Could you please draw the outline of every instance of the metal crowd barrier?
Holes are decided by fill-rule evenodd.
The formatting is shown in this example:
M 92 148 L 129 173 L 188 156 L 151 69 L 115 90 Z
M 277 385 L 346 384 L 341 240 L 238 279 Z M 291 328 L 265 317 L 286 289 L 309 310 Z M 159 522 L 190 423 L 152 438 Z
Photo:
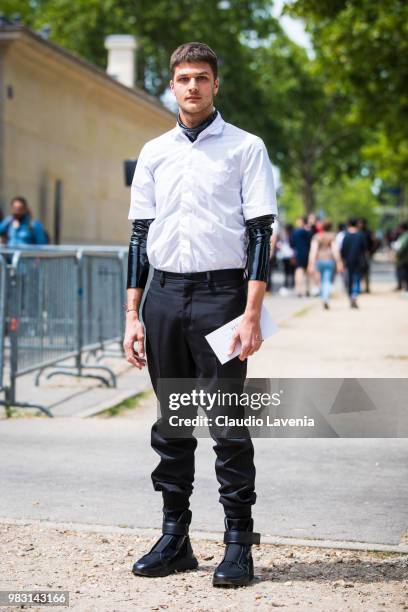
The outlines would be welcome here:
M 125 249 L 91 250 L 57 247 L 32 251 L 24 249 L 13 252 L 12 263 L 7 266 L 4 251 L 0 255 L 0 319 L 3 323 L 0 338 L 0 376 L 4 369 L 4 330 L 7 329 L 10 342 L 9 375 L 9 385 L 0 385 L 5 395 L 0 405 L 38 408 L 52 417 L 47 407 L 16 401 L 16 379 L 21 375 L 37 371 L 35 381 L 38 385 L 41 374 L 48 368 L 53 367 L 47 378 L 60 374 L 98 379 L 108 386 L 116 386 L 116 376 L 110 368 L 97 364 L 88 365 L 84 361 L 84 354 L 97 350 L 103 353 L 114 343 L 118 343 L 123 356 L 122 340 L 124 328 L 124 314 L 122 306 L 125 289 Z M 73 365 L 61 363 L 73 357 Z M 10 261 L 10 252 L 6 256 Z
M 6 259 L 0 256 L 0 391 L 2 391 L 4 386 L 3 383 L 4 362 L 5 352 L 5 337 L 6 315 L 6 290 L 7 270 Z
M 107 257 L 105 252 L 99 254 L 82 251 L 84 266 L 84 285 L 88 285 L 98 279 L 97 285 L 91 293 L 85 293 L 88 297 L 83 300 L 84 344 L 88 351 L 88 360 L 92 355 L 98 363 L 106 357 L 125 357 L 122 340 L 126 322 L 126 318 L 123 305 L 126 301 L 126 286 L 128 251 L 121 248 L 117 253 L 117 259 L 113 260 L 111 256 Z M 105 295 L 121 296 L 121 308 L 112 308 L 113 302 L 107 305 Z M 120 336 L 113 337 L 118 328 L 121 332 Z M 118 350 L 112 346 L 118 341 Z
M 104 253 L 90 253 L 84 250 L 81 254 L 82 282 L 84 297 L 82 301 L 83 310 L 82 314 L 83 328 L 83 346 L 90 350 L 94 348 L 106 348 L 107 343 L 121 342 L 121 332 L 124 327 L 124 313 L 123 308 L 118 308 L 116 303 L 106 301 L 106 295 L 120 296 L 122 305 L 123 292 L 125 287 L 123 253 L 119 253 L 117 257 L 113 257 Z

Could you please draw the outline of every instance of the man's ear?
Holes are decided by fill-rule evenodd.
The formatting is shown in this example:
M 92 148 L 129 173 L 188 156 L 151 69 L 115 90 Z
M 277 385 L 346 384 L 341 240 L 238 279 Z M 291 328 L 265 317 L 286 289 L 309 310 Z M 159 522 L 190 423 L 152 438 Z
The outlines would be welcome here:
M 215 96 L 218 92 L 219 86 L 219 82 L 218 77 L 216 80 L 215 78 L 214 85 L 214 94 Z
M 170 85 L 170 89 L 173 95 L 175 95 L 174 92 L 174 84 L 173 80 L 170 80 L 169 85 Z

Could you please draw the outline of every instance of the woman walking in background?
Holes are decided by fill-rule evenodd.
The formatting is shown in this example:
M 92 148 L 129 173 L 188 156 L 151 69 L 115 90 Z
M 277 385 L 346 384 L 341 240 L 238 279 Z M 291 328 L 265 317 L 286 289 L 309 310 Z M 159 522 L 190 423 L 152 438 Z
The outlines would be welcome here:
M 336 245 L 335 239 L 335 235 L 332 231 L 332 224 L 328 219 L 322 223 L 322 231 L 315 234 L 312 240 L 309 257 L 308 270 L 311 276 L 317 270 L 320 275 L 320 294 L 324 308 L 329 310 L 329 302 L 335 270 L 342 273 L 342 263 L 339 251 Z

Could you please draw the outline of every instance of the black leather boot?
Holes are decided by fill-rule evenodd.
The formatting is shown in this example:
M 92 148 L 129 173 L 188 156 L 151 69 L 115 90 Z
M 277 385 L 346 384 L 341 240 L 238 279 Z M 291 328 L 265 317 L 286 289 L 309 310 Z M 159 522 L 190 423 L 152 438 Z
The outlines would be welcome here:
M 190 510 L 186 510 L 180 516 L 177 521 L 163 520 L 162 530 L 163 534 L 149 552 L 134 563 L 132 571 L 134 575 L 140 576 L 157 577 L 166 576 L 174 572 L 195 569 L 198 567 L 198 562 L 193 553 L 188 533 L 192 514 Z
M 225 524 L 224 543 L 227 545 L 223 559 L 216 569 L 213 576 L 213 586 L 241 586 L 249 584 L 254 579 L 254 571 L 251 547 L 254 544 L 260 544 L 260 533 L 253 533 L 253 519 L 234 519 L 226 517 Z

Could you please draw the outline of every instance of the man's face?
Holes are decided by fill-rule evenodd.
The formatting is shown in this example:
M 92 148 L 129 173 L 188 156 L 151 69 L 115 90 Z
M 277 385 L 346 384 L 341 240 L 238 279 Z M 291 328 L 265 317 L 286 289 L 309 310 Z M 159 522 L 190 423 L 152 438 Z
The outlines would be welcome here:
M 14 218 L 18 220 L 20 220 L 23 218 L 27 211 L 24 203 L 19 200 L 16 200 L 12 202 L 11 209 L 11 213 Z
M 176 67 L 173 78 L 170 82 L 171 90 L 175 96 L 180 109 L 186 113 L 191 114 L 199 114 L 208 109 L 211 110 L 213 105 L 213 99 L 218 91 L 218 79 L 215 79 L 210 65 L 205 62 L 195 62 L 191 63 L 182 63 Z

